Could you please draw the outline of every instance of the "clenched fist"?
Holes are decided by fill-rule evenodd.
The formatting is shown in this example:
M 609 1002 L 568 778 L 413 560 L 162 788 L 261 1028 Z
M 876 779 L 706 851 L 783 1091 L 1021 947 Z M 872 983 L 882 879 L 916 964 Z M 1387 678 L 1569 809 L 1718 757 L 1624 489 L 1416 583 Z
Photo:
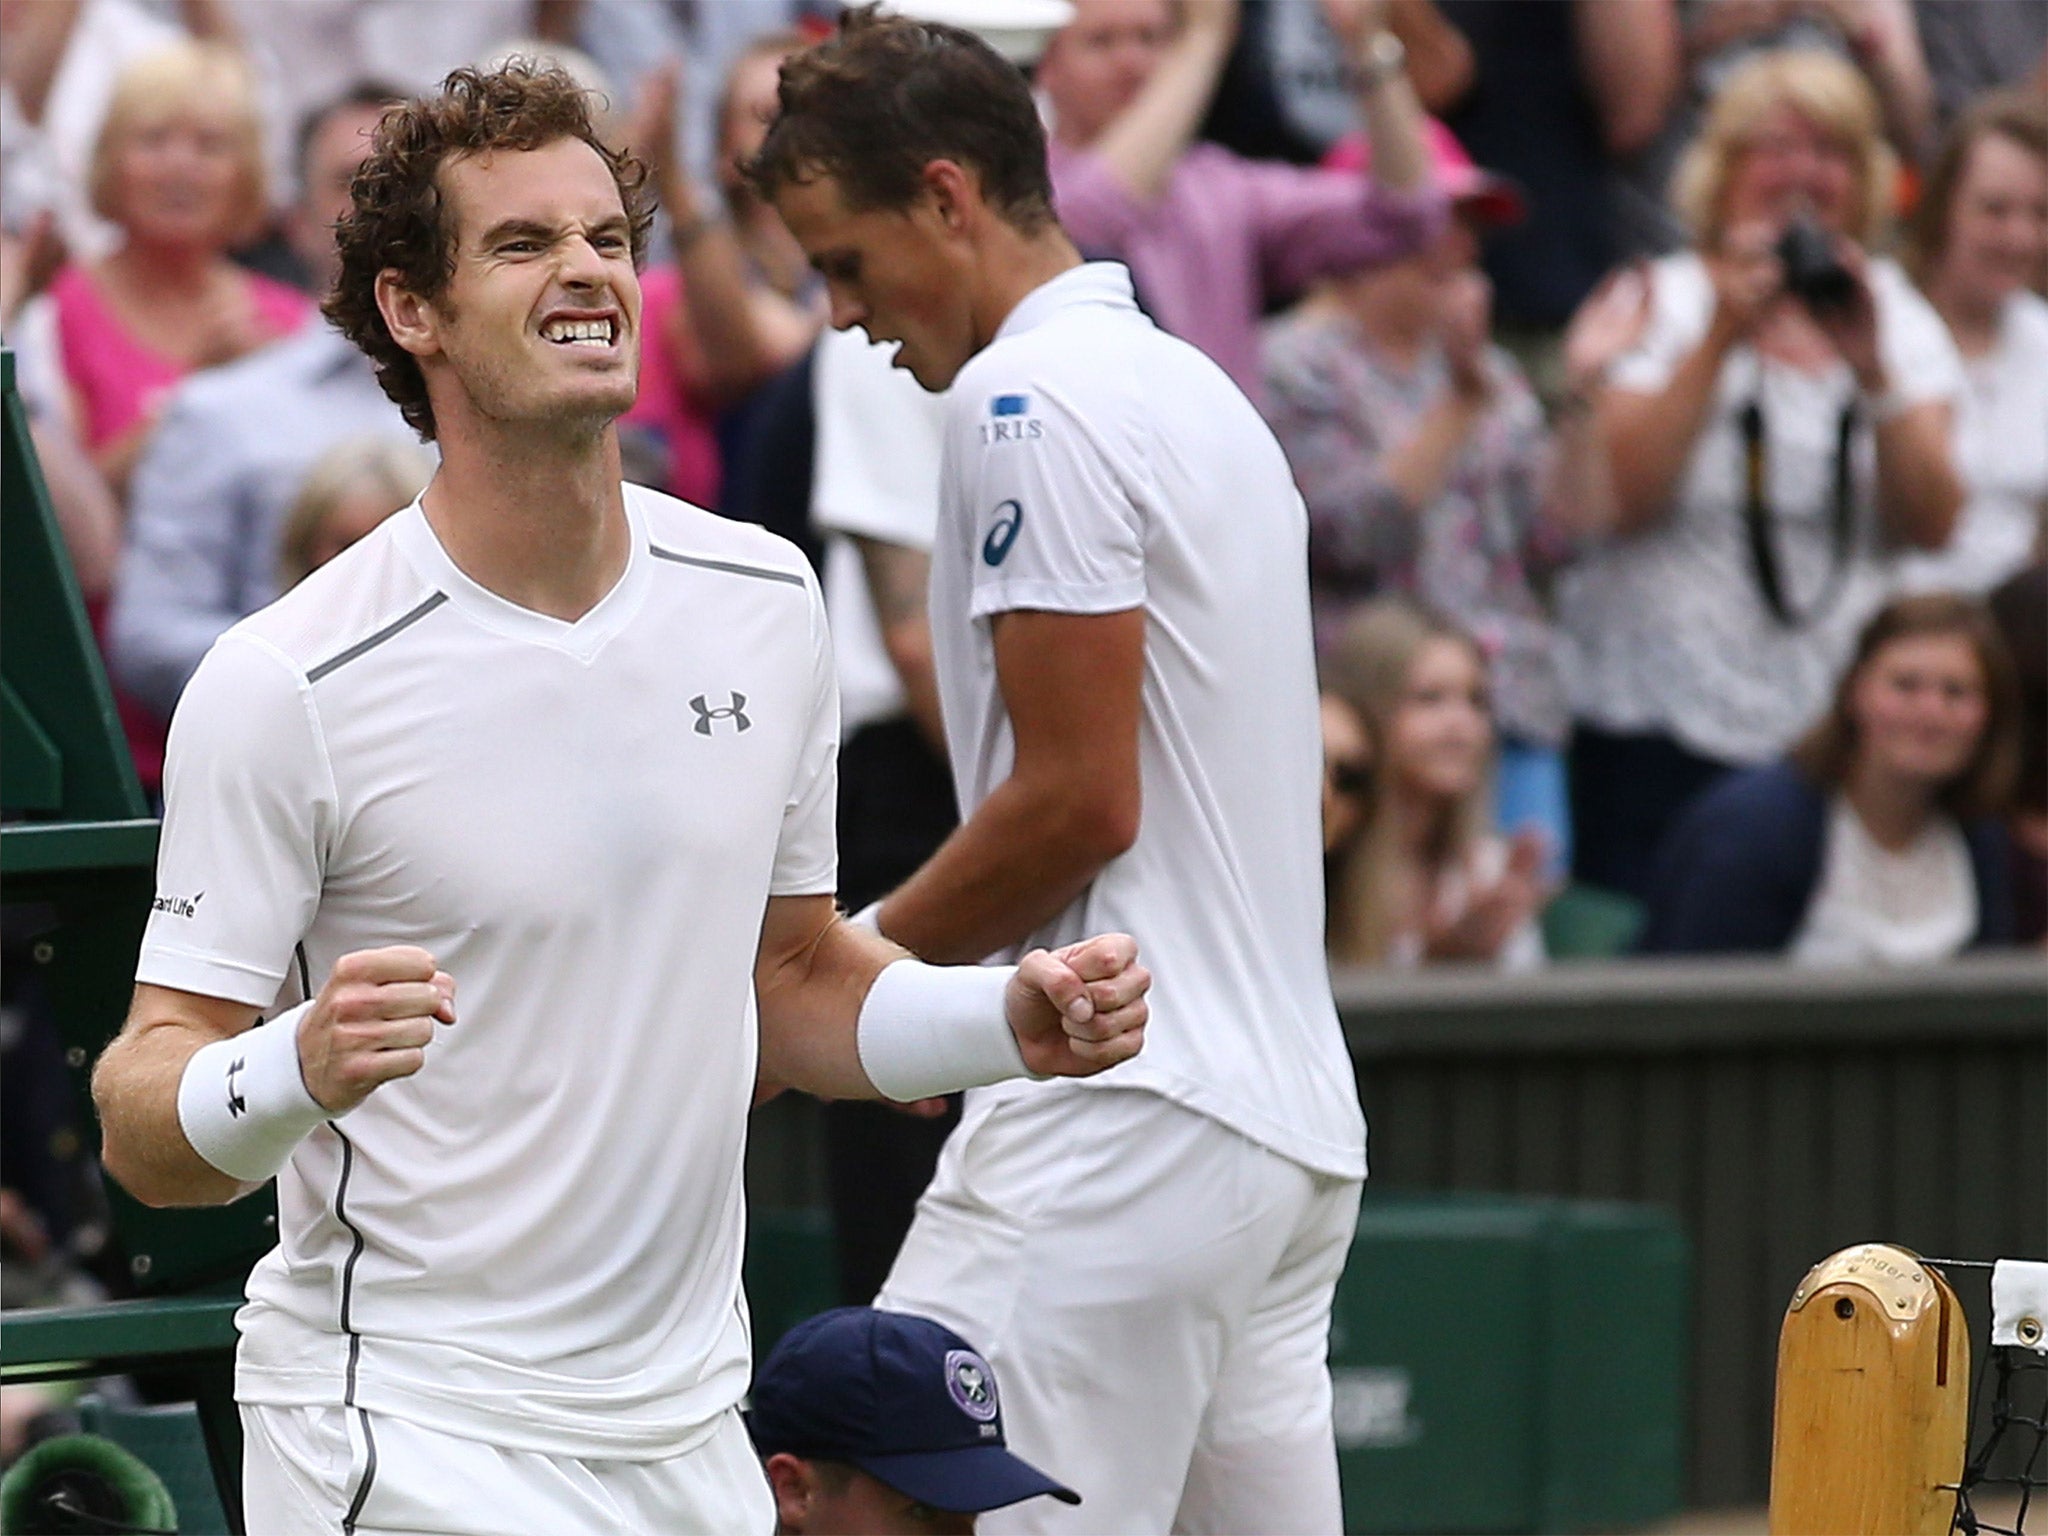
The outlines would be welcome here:
M 1151 974 L 1137 962 L 1137 944 L 1127 935 L 1109 933 L 1052 951 L 1034 950 L 1023 957 L 1005 992 L 1005 1012 L 1027 1068 L 1037 1076 L 1090 1076 L 1133 1057 L 1141 1048 L 1149 1010 L 1145 995 L 1151 984 Z
M 437 1025 L 453 1025 L 455 982 L 423 948 L 402 945 L 354 952 L 339 959 L 311 1009 L 301 1018 L 296 1036 L 304 1087 L 322 1106 L 339 1116 L 356 1106 L 381 1084 L 419 1072 Z

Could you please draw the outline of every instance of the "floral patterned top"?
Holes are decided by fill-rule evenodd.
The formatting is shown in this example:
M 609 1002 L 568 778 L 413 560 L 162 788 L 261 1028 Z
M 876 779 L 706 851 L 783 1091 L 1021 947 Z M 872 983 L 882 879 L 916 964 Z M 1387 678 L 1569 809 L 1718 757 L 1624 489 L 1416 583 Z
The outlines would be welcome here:
M 1496 719 L 1504 735 L 1535 745 L 1559 746 L 1568 734 L 1569 710 L 1559 664 L 1559 641 L 1538 587 L 1570 550 L 1568 538 L 1545 525 L 1537 513 L 1551 446 L 1540 407 L 1522 372 L 1506 352 L 1491 349 L 1497 396 L 1461 449 L 1437 501 L 1415 509 L 1380 474 L 1381 455 L 1401 441 L 1449 386 L 1447 364 L 1433 348 L 1408 372 L 1384 358 L 1345 316 L 1301 310 L 1268 324 L 1263 338 L 1268 420 L 1288 457 L 1311 516 L 1311 579 L 1319 651 L 1332 644 L 1352 609 L 1377 592 L 1409 594 L 1455 620 L 1475 636 L 1490 660 Z

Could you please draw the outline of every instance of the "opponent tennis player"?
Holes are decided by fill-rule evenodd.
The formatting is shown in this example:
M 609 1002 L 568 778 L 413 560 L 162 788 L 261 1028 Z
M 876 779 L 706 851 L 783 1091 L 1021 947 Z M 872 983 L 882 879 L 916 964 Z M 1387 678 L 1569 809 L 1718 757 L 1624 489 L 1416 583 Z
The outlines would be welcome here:
M 973 1093 L 877 1305 L 930 1315 L 980 1344 L 1004 1383 L 1012 1444 L 1086 1495 L 1079 1511 L 1041 1499 L 987 1515 L 990 1531 L 1337 1531 L 1341 1521 L 1326 1358 L 1331 1304 L 1353 1229 L 1364 1166 L 1364 1125 L 1322 958 L 1319 729 L 1306 582 L 1306 514 L 1276 440 L 1221 368 L 1144 317 L 1121 265 L 1083 263 L 1053 214 L 1040 119 L 1019 73 L 964 31 L 853 12 L 833 39 L 783 65 L 780 114 L 751 170 L 829 284 L 834 322 L 900 345 L 895 360 L 929 390 L 949 389 L 930 623 L 963 827 L 874 914 L 882 931 L 928 959 L 970 960 L 1113 926 L 1140 934 L 1158 977 L 1146 1054 L 1100 1087 L 1046 1083 Z
M 1139 1049 L 1147 978 L 1121 935 L 1028 956 L 1009 974 L 926 966 L 837 918 L 833 901 L 836 702 L 819 592 L 800 555 L 769 535 L 621 482 L 612 421 L 633 402 L 642 312 L 635 266 L 647 227 L 635 169 L 593 134 L 583 94 L 560 72 L 520 65 L 452 75 L 441 94 L 391 111 L 355 184 L 329 316 L 376 360 L 385 388 L 443 459 L 421 500 L 215 645 L 174 721 L 157 895 L 129 1023 L 96 1070 L 108 1169 L 151 1204 L 220 1203 L 279 1175 L 279 1245 L 250 1275 L 237 1364 L 248 1528 L 276 1536 L 307 1532 L 772 1531 L 774 1503 L 735 1409 L 750 1368 L 741 1284 L 743 1136 L 758 1078 L 826 1094 L 914 1099 L 1018 1074 L 1089 1074 Z

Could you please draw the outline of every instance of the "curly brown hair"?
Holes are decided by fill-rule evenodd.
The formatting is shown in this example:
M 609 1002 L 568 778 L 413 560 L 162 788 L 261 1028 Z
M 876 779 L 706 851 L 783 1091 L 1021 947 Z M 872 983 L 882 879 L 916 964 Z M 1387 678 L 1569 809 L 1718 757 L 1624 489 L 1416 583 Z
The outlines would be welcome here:
M 770 202 L 782 187 L 829 175 L 837 182 L 848 207 L 862 211 L 902 211 L 921 195 L 923 167 L 935 159 L 950 159 L 977 172 L 983 197 L 1013 225 L 1030 234 L 1054 218 L 1043 126 L 1025 79 L 1017 68 L 973 34 L 959 28 L 882 14 L 871 4 L 844 12 L 837 36 L 786 59 L 780 73 L 778 114 L 758 154 L 740 169 L 757 195 Z
M 438 298 L 453 275 L 456 229 L 438 182 L 442 167 L 455 158 L 500 150 L 533 151 L 564 139 L 576 139 L 596 150 L 612 173 L 630 225 L 632 255 L 637 268 L 643 261 L 654 208 L 644 163 L 605 144 L 593 125 L 589 96 L 563 69 L 541 60 L 516 56 L 494 71 L 460 68 L 446 77 L 437 96 L 405 101 L 386 111 L 374 135 L 372 151 L 356 173 L 351 186 L 352 208 L 335 227 L 341 270 L 322 308 L 329 321 L 375 362 L 379 384 L 424 441 L 435 439 L 435 424 L 423 374 L 416 360 L 393 340 L 376 301 L 379 273 L 392 269 L 403 289 L 424 299 Z

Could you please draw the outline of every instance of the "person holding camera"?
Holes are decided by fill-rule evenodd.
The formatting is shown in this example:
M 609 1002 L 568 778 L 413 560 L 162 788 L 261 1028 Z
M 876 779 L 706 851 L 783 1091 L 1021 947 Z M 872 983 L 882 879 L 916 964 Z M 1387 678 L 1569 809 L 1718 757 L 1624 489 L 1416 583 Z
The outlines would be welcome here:
M 1616 365 L 1596 407 L 1611 459 L 1617 517 L 1615 536 L 1567 579 L 1559 596 L 1577 719 L 1571 755 L 1576 874 L 1581 880 L 1641 896 L 1657 840 L 1684 803 L 1730 769 L 1774 759 L 1823 705 L 1862 624 L 1885 597 L 1896 553 L 1944 545 L 1963 499 L 1949 440 L 1962 366 L 1944 325 L 1894 262 L 1866 253 L 1888 222 L 1897 170 L 1870 87 L 1854 67 L 1823 51 L 1789 50 L 1756 57 L 1730 77 L 1674 179 L 1673 200 L 1695 244 L 1652 265 L 1652 316 L 1638 345 Z

